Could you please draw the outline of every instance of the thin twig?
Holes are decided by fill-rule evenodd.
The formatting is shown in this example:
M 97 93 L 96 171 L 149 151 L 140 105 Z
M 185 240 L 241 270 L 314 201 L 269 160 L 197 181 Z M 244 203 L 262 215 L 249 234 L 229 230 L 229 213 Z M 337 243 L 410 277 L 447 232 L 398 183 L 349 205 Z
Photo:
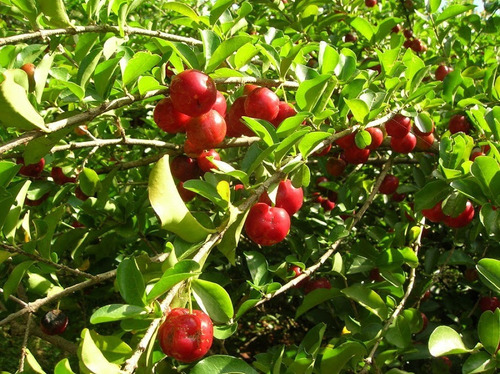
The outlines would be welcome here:
M 27 348 L 28 340 L 30 333 L 30 329 L 32 317 L 32 313 L 28 313 L 26 327 L 22 346 L 21 351 L 21 356 L 19 366 L 19 371 L 20 373 L 24 371 L 24 367 L 25 359 L 27 352 Z

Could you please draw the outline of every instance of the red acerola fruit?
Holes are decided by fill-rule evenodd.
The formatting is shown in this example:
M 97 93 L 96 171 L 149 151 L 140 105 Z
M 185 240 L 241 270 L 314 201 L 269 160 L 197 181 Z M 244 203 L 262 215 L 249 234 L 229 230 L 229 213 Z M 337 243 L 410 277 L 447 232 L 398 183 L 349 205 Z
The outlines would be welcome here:
M 312 280 L 309 281 L 304 288 L 304 293 L 307 294 L 317 289 L 323 288 L 327 289 L 331 289 L 331 284 L 330 282 L 327 278 L 323 277 Z
M 476 158 L 480 156 L 484 156 L 485 154 L 481 151 L 478 149 L 475 150 L 474 149 L 470 156 L 470 161 L 474 161 L 475 159 Z
M 215 110 L 221 114 L 221 116 L 225 117 L 227 108 L 227 103 L 225 98 L 223 94 L 219 91 L 217 91 L 216 101 L 215 102 L 211 109 Z
M 344 157 L 346 162 L 352 164 L 361 164 L 366 163 L 369 157 L 370 151 L 368 148 L 363 149 L 359 149 L 357 146 L 353 146 L 344 150 Z
M 181 198 L 184 202 L 188 202 L 194 199 L 196 195 L 196 193 L 192 191 L 185 188 L 184 187 L 184 182 L 180 181 L 177 185 L 177 189 L 179 194 Z
M 265 246 L 271 246 L 283 240 L 289 232 L 291 223 L 289 215 L 285 209 L 270 206 L 264 203 L 256 203 L 250 210 L 245 223 L 245 230 L 249 238 L 256 243 Z
M 279 105 L 280 101 L 277 95 L 271 90 L 266 87 L 260 87 L 251 91 L 246 98 L 244 105 L 245 113 L 250 117 L 261 119 L 272 122 L 278 115 L 279 111 Z
M 398 33 L 400 32 L 402 28 L 401 25 L 398 24 L 392 28 L 391 31 L 393 33 Z
M 382 277 L 378 268 L 374 268 L 370 270 L 370 275 L 369 273 L 370 280 L 377 282 L 381 282 L 384 281 L 384 278 Z
M 38 163 L 30 164 L 26 165 L 23 158 L 18 158 L 16 161 L 17 164 L 23 164 L 19 171 L 19 174 L 24 176 L 36 178 L 40 176 L 43 170 L 45 163 L 44 157 L 43 159 L 42 157 Z
M 465 209 L 459 215 L 455 217 L 449 216 L 445 216 L 443 221 L 446 226 L 453 228 L 459 228 L 467 226 L 473 219 L 475 211 L 473 206 L 471 202 L 467 201 Z
M 443 81 L 444 79 L 453 69 L 448 67 L 444 65 L 439 65 L 435 72 L 435 76 L 436 80 Z
M 198 165 L 203 172 L 208 172 L 212 170 L 213 169 L 217 169 L 216 165 L 211 162 L 211 161 L 207 159 L 207 157 L 211 157 L 215 160 L 216 160 L 220 161 L 221 159 L 219 153 L 213 149 L 211 149 L 207 151 L 203 151 L 201 155 L 197 158 L 197 161 Z
M 344 149 L 351 148 L 349 147 L 355 146 L 355 137 L 356 133 L 351 133 L 351 134 L 344 136 L 336 140 L 335 139 L 335 144 Z
M 458 132 L 463 132 L 467 135 L 470 131 L 470 124 L 465 116 L 460 114 L 455 114 L 457 115 L 454 115 L 450 118 L 448 127 L 451 134 L 454 134 Z
M 44 315 L 40 322 L 40 327 L 43 332 L 48 335 L 57 335 L 61 334 L 66 330 L 69 320 L 65 313 L 60 310 L 51 310 Z
M 328 145 L 324 147 L 320 150 L 314 153 L 313 155 L 319 157 L 327 155 L 330 151 L 333 145 L 329 144 Z
M 243 90 L 243 95 L 247 95 L 254 90 L 258 88 L 260 88 L 260 86 L 252 84 L 245 84 Z
M 377 0 L 365 0 L 365 5 L 370 8 L 375 6 L 377 4 Z
M 160 347 L 165 354 L 181 362 L 188 363 L 198 360 L 205 356 L 210 349 L 213 341 L 213 324 L 209 316 L 200 310 L 193 310 L 191 314 L 187 308 L 174 308 L 167 316 L 166 320 L 163 322 L 158 331 L 158 336 Z
M 184 133 L 186 130 L 186 126 L 189 121 L 191 117 L 178 111 L 174 109 L 171 98 L 164 98 L 157 103 L 153 112 L 153 118 L 158 127 L 164 131 L 171 134 L 180 133 Z
M 397 189 L 399 185 L 399 178 L 396 176 L 389 174 L 387 174 L 383 180 L 380 186 L 379 191 L 380 193 L 389 195 L 394 193 Z
M 301 270 L 303 269 L 298 266 L 294 265 L 290 267 L 290 270 L 293 271 L 294 275 L 294 278 L 296 278 L 301 275 L 303 271 Z M 295 284 L 294 288 L 301 288 L 305 286 L 308 282 L 309 281 L 309 277 L 306 277 L 296 285 Z
M 442 210 L 442 201 L 440 201 L 433 207 L 429 209 L 424 209 L 422 210 L 422 214 L 424 217 L 432 222 L 437 223 L 441 222 L 444 220 L 445 216 Z
M 427 49 L 426 48 L 420 39 L 414 39 L 411 44 L 411 47 L 410 47 L 413 51 L 417 53 L 423 52 Z
M 413 42 L 413 40 L 411 39 L 406 39 L 404 43 L 403 42 L 403 47 L 407 48 L 407 49 L 411 47 Z
M 366 128 L 366 130 L 371 136 L 371 143 L 367 148 L 367 149 L 372 150 L 374 150 L 378 148 L 382 143 L 384 138 L 384 134 L 382 130 L 380 128 L 376 127 L 368 127 L 370 128 Z
M 25 63 L 27 64 L 22 65 L 20 69 L 21 69 L 26 72 L 26 73 L 28 77 L 29 87 L 29 92 L 34 91 L 36 83 L 35 80 L 35 70 L 36 68 L 34 64 L 30 63 Z
M 392 150 L 399 153 L 409 153 L 415 148 L 417 141 L 416 137 L 413 133 L 409 133 L 405 136 L 401 138 L 391 137 L 391 140 L 390 145 Z
M 478 273 L 476 269 L 474 268 L 467 268 L 464 272 L 464 277 L 467 281 L 472 282 L 473 282 L 479 279 Z
M 409 29 L 405 29 L 403 32 L 405 38 L 408 39 L 409 39 L 413 37 L 413 33 L 412 30 Z
M 329 182 L 329 180 L 328 178 L 324 176 L 321 176 L 316 179 L 316 185 L 320 191 L 327 192 L 327 189 L 319 185 L 322 183 Z
M 427 317 L 424 313 L 421 312 L 422 323 L 422 327 L 420 331 L 417 333 L 420 333 L 424 331 L 427 328 L 429 321 Z
M 275 206 L 286 210 L 290 217 L 292 216 L 302 207 L 304 194 L 303 195 L 303 190 L 301 187 L 297 188 L 293 186 L 291 181 L 292 180 L 288 179 L 280 182 L 278 188 L 276 198 L 276 202 Z
M 170 86 L 170 95 L 174 108 L 178 111 L 192 117 L 200 116 L 210 110 L 216 101 L 217 97 L 217 90 L 214 82 L 209 76 L 198 70 L 191 69 L 181 72 L 173 77 Z
M 280 100 L 279 105 L 279 110 L 277 115 L 276 118 L 271 121 L 272 125 L 277 128 L 286 118 L 292 117 L 297 114 L 297 112 L 292 105 L 286 102 Z
M 203 152 L 203 148 L 201 148 L 194 146 L 192 142 L 188 139 L 186 139 L 183 146 L 183 150 L 185 154 L 189 157 L 196 158 L 200 156 Z
M 335 202 L 337 201 L 338 197 L 338 193 L 335 191 L 329 190 L 327 196 L 330 201 Z
M 90 197 L 88 196 L 81 190 L 80 186 L 77 186 L 75 189 L 75 197 L 76 197 L 80 200 L 85 201 Z
M 336 203 L 327 198 L 328 199 L 323 199 L 320 204 L 321 204 L 322 208 L 326 211 L 330 211 L 334 209 L 336 205 Z
M 342 159 L 334 157 L 330 157 L 327 161 L 326 166 L 326 171 L 331 175 L 336 177 L 341 176 L 344 172 L 347 165 L 347 163 Z
M 74 183 L 76 182 L 76 178 L 72 177 L 67 177 L 63 172 L 62 168 L 58 167 L 53 167 L 51 170 L 51 176 L 53 179 L 54 183 L 58 184 L 59 185 L 63 185 L 67 183 Z
M 215 110 L 209 110 L 209 111 L 197 117 L 193 117 L 186 125 L 186 132 L 187 138 L 195 148 L 202 149 L 208 149 L 213 148 L 220 144 L 224 139 L 227 131 L 225 119 Z
M 170 163 L 170 167 L 173 177 L 183 182 L 191 179 L 195 179 L 199 178 L 201 174 L 201 170 L 198 163 L 196 159 L 183 155 L 179 155 L 172 159 Z
M 32 207 L 41 205 L 49 196 L 50 194 L 50 192 L 46 192 L 41 198 L 35 200 L 31 200 L 26 197 L 25 200 L 24 204 Z
M 88 128 L 86 124 L 75 127 L 74 131 L 76 135 L 81 136 L 86 135 L 88 130 Z
M 357 40 L 357 36 L 351 33 L 347 33 L 344 37 L 344 42 L 356 42 Z
M 407 135 L 410 131 L 412 126 L 411 119 L 405 116 L 400 114 L 396 114 L 390 119 L 385 123 L 385 128 L 388 135 L 394 138 L 402 138 Z
M 500 308 L 500 302 L 497 297 L 492 297 L 484 296 L 486 297 L 482 297 L 479 301 L 479 306 L 483 313 L 484 312 L 489 310 L 493 312 L 498 308 Z
M 402 193 L 401 194 L 396 192 L 394 192 L 391 196 L 391 200 L 395 202 L 399 202 L 403 201 L 406 197 L 406 194 Z
M 255 135 L 251 129 L 250 129 L 242 122 L 241 117 L 247 115 L 244 108 L 244 104 L 247 96 L 241 96 L 235 100 L 226 115 L 227 135 L 229 137 L 239 137 L 243 135 L 250 136 Z
M 434 142 L 434 135 L 435 134 L 431 133 L 427 135 L 416 135 L 417 142 L 416 143 L 415 149 L 418 150 L 424 151 L 429 150 L 432 146 Z
M 445 365 L 450 369 L 451 369 L 453 365 L 451 360 L 446 356 L 441 356 L 443 357 L 439 357 L 439 358 L 443 363 Z
M 321 204 L 324 199 L 321 195 L 321 193 L 316 191 L 312 193 L 312 202 L 313 200 L 316 204 L 317 203 Z

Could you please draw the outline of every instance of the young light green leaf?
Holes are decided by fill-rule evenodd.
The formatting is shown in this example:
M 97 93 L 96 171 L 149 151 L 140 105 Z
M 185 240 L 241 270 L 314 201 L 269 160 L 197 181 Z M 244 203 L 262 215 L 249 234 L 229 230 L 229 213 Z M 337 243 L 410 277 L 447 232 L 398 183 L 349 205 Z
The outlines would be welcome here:
M 296 94 L 296 98 L 297 104 L 302 111 L 311 111 L 315 107 L 316 103 L 320 100 L 323 93 L 326 88 L 331 77 L 331 74 L 322 74 L 313 79 L 304 81 L 300 84 Z
M 170 1 L 163 4 L 163 8 L 165 9 L 174 11 L 183 15 L 189 18 L 195 22 L 195 23 L 199 23 L 200 22 L 199 17 L 195 10 L 193 9 L 189 6 L 180 2 Z
M 459 4 L 455 4 L 448 6 L 435 20 L 435 24 L 438 25 L 443 22 L 458 15 L 466 12 L 476 7 L 476 5 L 469 4 L 465 5 Z
M 47 18 L 46 22 L 50 26 L 64 28 L 70 27 L 72 26 L 69 18 L 67 14 L 63 0 L 37 0 L 39 7 Z
M 496 308 L 495 312 L 490 311 L 486 311 L 482 313 L 478 324 L 478 332 L 479 338 L 484 347 L 491 355 L 495 354 L 500 343 L 500 309 Z
M 92 338 L 90 331 L 88 329 L 84 329 L 81 334 L 82 340 L 79 347 L 78 355 L 80 359 L 80 363 L 88 370 L 93 373 L 97 373 L 118 374 L 122 373 L 119 366 L 111 363 L 107 360 Z
M 146 308 L 134 305 L 124 304 L 111 304 L 100 308 L 94 312 L 90 318 L 90 323 L 95 324 L 110 322 L 121 320 L 129 318 L 136 318 L 147 315 L 148 311 Z
M 54 369 L 54 374 L 75 374 L 71 368 L 69 361 L 67 358 L 65 358 L 58 362 Z
M 236 36 L 222 42 L 217 48 L 212 55 L 205 68 L 205 72 L 209 73 L 216 69 L 222 62 L 240 48 L 251 41 L 253 39 L 248 36 Z
M 466 348 L 459 334 L 455 330 L 450 327 L 446 326 L 438 326 L 431 334 L 428 344 L 429 350 L 432 356 L 437 357 L 453 354 L 457 354 L 470 352 L 470 350 Z
M 255 374 L 259 373 L 248 364 L 244 361 L 231 356 L 219 355 L 213 355 L 203 359 L 199 362 L 190 370 L 190 374 L 205 374 L 209 373 L 228 374 L 236 373 L 249 374 Z
M 359 99 L 344 99 L 344 100 L 351 111 L 353 115 L 357 122 L 364 123 L 368 115 L 370 110 L 367 104 L 363 100 Z
M 10 274 L 8 278 L 3 287 L 3 292 L 4 300 L 7 300 L 17 289 L 22 279 L 27 271 L 35 261 L 25 261 L 15 266 L 15 267 Z
M 359 342 L 354 341 L 350 341 L 342 344 L 337 347 L 333 348 L 328 347 L 324 350 L 321 361 L 320 372 L 322 374 L 340 374 L 342 371 L 351 360 L 361 359 L 367 352 L 365 346 Z
M 340 291 L 344 294 L 372 312 L 382 320 L 386 319 L 388 314 L 388 310 L 386 305 L 382 298 L 374 291 L 367 287 L 362 285 L 356 284 Z
M 477 263 L 476 267 L 478 271 L 481 282 L 496 293 L 500 293 L 500 260 L 492 258 L 483 258 Z
M 219 284 L 204 280 L 196 279 L 191 282 L 193 294 L 198 304 L 203 310 L 206 313 L 216 322 L 225 323 L 229 322 L 234 317 L 234 309 L 229 295 L 225 289 L 221 286 Z
M 371 41 L 375 32 L 373 25 L 370 24 L 365 18 L 357 17 L 351 21 L 351 26 L 361 35 L 369 41 Z
M 149 52 L 137 52 L 127 63 L 123 76 L 123 84 L 127 86 L 131 83 L 135 82 L 142 74 L 149 71 L 161 61 L 161 57 L 159 55 L 153 54 Z
M 149 292 L 147 296 L 147 301 L 149 302 L 155 299 L 170 289 L 175 285 L 180 282 L 200 274 L 199 269 L 199 264 L 192 260 L 182 260 L 174 265 L 174 267 L 167 269 Z
M 90 196 L 94 196 L 98 190 L 100 186 L 100 179 L 97 173 L 93 170 L 89 168 L 84 168 L 82 172 L 80 173 L 79 178 L 79 184 L 82 191 L 85 195 Z
M 201 225 L 192 215 L 181 198 L 178 192 L 170 170 L 168 154 L 156 163 L 151 172 L 149 180 L 149 199 L 154 210 L 159 217 L 163 228 L 173 232 L 183 239 L 191 243 L 199 242 L 207 237 L 214 230 L 210 230 Z

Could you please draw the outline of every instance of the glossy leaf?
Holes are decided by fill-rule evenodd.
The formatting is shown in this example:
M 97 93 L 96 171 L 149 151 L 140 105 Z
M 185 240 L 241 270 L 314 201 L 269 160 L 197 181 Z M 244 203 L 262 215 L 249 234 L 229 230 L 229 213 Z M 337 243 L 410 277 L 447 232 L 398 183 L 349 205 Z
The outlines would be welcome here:
M 121 320 L 129 318 L 139 318 L 148 314 L 148 309 L 134 305 L 124 304 L 111 304 L 100 308 L 94 312 L 90 318 L 90 323 L 95 324 L 110 322 Z
M 125 69 L 123 75 L 123 84 L 128 85 L 134 82 L 144 73 L 149 71 L 161 61 L 161 57 L 157 55 L 146 52 L 138 52 L 128 61 Z
M 188 279 L 192 277 L 201 274 L 198 272 L 199 268 L 199 264 L 194 261 L 190 260 L 182 260 L 174 265 L 174 267 L 167 269 L 149 292 L 147 296 L 148 302 L 155 299 L 161 295 L 166 292 L 175 285 L 180 282 Z
M 387 306 L 380 296 L 374 291 L 362 285 L 353 285 L 340 291 L 348 297 L 359 303 L 361 305 L 369 310 L 376 315 L 382 320 L 387 319 L 388 311 Z
M 145 287 L 144 280 L 136 262 L 135 258 L 125 258 L 119 265 L 117 271 L 117 280 L 118 288 L 122 297 L 127 303 L 141 306 L 146 305 L 145 298 Z
M 253 374 L 257 374 L 257 371 L 244 361 L 231 356 L 221 355 L 214 355 L 205 358 L 196 364 L 190 371 L 191 374 L 200 374 L 213 373 L 228 374 L 232 373 Z
M 195 299 L 200 306 L 215 322 L 226 323 L 232 319 L 234 315 L 233 305 L 227 291 L 221 286 L 219 284 L 199 279 L 191 281 L 191 285 Z
M 438 357 L 453 354 L 467 353 L 467 352 L 471 351 L 465 347 L 465 346 L 460 335 L 456 331 L 450 327 L 446 326 L 438 326 L 432 333 L 429 339 L 428 345 L 431 356 Z
M 111 363 L 107 360 L 92 338 L 90 331 L 88 329 L 84 329 L 81 334 L 82 340 L 79 349 L 78 354 L 81 361 L 85 368 L 91 372 L 99 373 L 120 374 L 121 371 L 119 366 Z
M 500 293 L 500 260 L 492 258 L 483 258 L 478 262 L 476 267 L 478 271 L 480 278 L 481 282 L 491 289 L 496 293 Z

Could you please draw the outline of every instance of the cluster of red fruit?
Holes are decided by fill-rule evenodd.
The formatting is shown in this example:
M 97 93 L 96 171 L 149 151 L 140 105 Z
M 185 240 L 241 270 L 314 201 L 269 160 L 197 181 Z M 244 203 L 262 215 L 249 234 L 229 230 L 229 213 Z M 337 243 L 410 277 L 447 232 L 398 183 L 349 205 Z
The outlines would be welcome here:
M 317 279 L 311 279 L 307 276 L 304 280 L 301 281 L 294 287 L 303 289 L 305 294 L 309 293 L 316 289 L 324 288 L 327 289 L 331 289 L 331 284 L 329 280 L 325 277 L 315 278 Z M 304 270 L 300 267 L 295 265 L 289 268 L 294 274 L 295 278 L 302 274 Z
M 473 219 L 475 211 L 473 206 L 471 202 L 467 200 L 465 208 L 458 216 L 454 217 L 445 214 L 442 210 L 442 201 L 438 202 L 433 208 L 427 209 L 422 209 L 422 214 L 430 221 L 436 223 L 442 222 L 449 227 L 454 228 L 459 228 L 467 226 Z
M 213 324 L 209 316 L 200 310 L 192 310 L 192 312 L 185 308 L 175 308 L 170 311 L 165 320 L 160 327 L 158 333 L 159 344 L 163 352 L 168 356 L 185 363 L 189 363 L 200 359 L 210 350 L 213 339 Z
M 404 29 L 403 33 L 406 39 L 403 45 L 405 48 L 409 48 L 413 50 L 414 52 L 418 53 L 425 52 L 428 48 L 423 44 L 421 40 L 413 37 L 413 31 L 409 29 Z
M 245 224 L 245 230 L 249 238 L 258 244 L 265 246 L 271 246 L 283 240 L 289 232 L 291 224 L 291 217 L 300 209 L 303 203 L 303 191 L 302 187 L 296 188 L 292 184 L 290 179 L 279 182 L 274 206 L 266 191 L 259 197 L 259 202 L 252 206 L 246 219 Z

